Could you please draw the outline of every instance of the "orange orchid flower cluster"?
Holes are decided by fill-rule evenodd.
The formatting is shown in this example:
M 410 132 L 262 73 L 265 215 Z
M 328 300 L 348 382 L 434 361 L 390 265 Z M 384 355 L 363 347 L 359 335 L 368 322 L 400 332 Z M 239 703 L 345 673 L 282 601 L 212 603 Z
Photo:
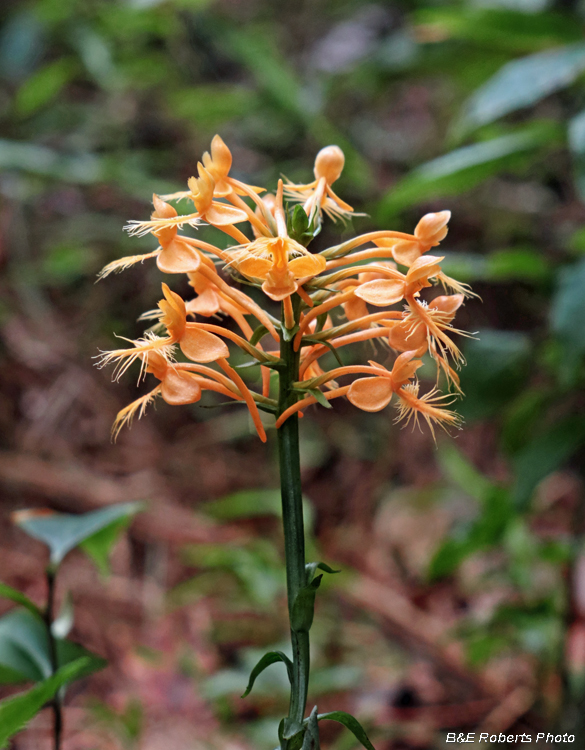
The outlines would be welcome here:
M 303 185 L 280 181 L 275 196 L 231 176 L 232 154 L 221 138 L 216 135 L 184 192 L 153 197 L 154 211 L 148 221 L 131 221 L 127 228 L 131 235 L 152 235 L 158 246 L 150 253 L 118 259 L 103 269 L 101 278 L 152 257 L 163 274 L 186 274 L 195 296 L 186 301 L 164 283 L 158 309 L 142 316 L 155 323 L 142 338 L 128 342 L 130 346 L 101 354 L 101 364 L 115 364 L 116 378 L 138 360 L 142 375 L 152 375 L 158 382 L 155 388 L 122 410 L 114 423 L 114 435 L 159 395 L 170 405 L 196 403 L 207 389 L 246 404 L 261 440 L 267 439 L 259 411 L 273 413 L 278 429 L 288 418 L 316 402 L 328 406 L 330 401 L 345 396 L 355 407 L 369 412 L 380 411 L 394 400 L 400 421 L 425 419 L 430 426 L 459 426 L 459 417 L 447 407 L 460 390 L 457 370 L 464 360 L 451 336 L 464 333 L 453 327 L 455 313 L 471 293 L 468 287 L 446 276 L 441 267 L 442 257 L 430 253 L 447 235 L 450 211 L 426 214 L 411 234 L 387 230 L 371 232 L 315 253 L 306 248 L 321 228 L 324 213 L 335 221 L 352 217 L 353 209 L 336 195 L 331 186 L 343 172 L 344 154 L 338 146 L 327 146 L 316 157 L 313 181 Z M 292 342 L 297 358 L 298 380 L 292 384 L 297 400 L 283 410 L 271 390 L 270 371 L 282 369 L 280 350 L 270 343 Z M 380 355 L 386 362 L 391 351 L 397 355 L 391 367 L 374 361 L 361 365 L 343 365 L 338 350 L 364 340 L 378 340 Z M 241 348 L 262 370 L 262 391 L 251 390 L 230 362 L 230 345 Z M 437 367 L 437 382 L 441 372 L 452 392 L 441 396 L 436 386 L 421 396 L 416 374 L 427 354 Z M 233 244 L 225 250 L 180 232 L 185 225 L 196 229 L 206 223 L 228 235 Z M 180 215 L 170 202 L 191 200 L 194 210 Z M 340 366 L 324 370 L 320 359 L 333 352 Z M 420 294 L 441 284 L 444 292 L 425 301 Z M 258 288 L 257 301 L 236 286 L 241 283 Z M 205 321 L 223 316 L 231 318 L 230 327 Z M 280 303 L 281 317 L 275 317 L 274 303 Z

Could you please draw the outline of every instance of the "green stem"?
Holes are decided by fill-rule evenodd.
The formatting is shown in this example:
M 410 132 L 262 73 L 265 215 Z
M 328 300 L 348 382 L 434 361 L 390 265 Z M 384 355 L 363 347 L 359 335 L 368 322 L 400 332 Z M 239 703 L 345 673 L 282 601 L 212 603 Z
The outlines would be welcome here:
M 49 567 L 46 574 L 48 594 L 47 595 L 47 603 L 45 611 L 45 622 L 49 646 L 49 652 L 51 667 L 51 671 L 53 675 L 58 671 L 58 664 L 57 643 L 52 631 L 52 626 L 54 619 L 55 597 L 55 572 L 52 567 Z M 51 702 L 54 718 L 54 750 L 60 750 L 62 733 L 63 721 L 61 699 L 58 691 Z
M 291 623 L 293 606 L 300 589 L 306 585 L 305 561 L 305 547 L 299 447 L 298 415 L 294 415 L 285 421 L 278 431 L 278 436 L 285 550 L 288 606 Z M 291 637 L 293 657 L 293 676 L 289 712 L 287 726 L 291 728 L 300 725 L 304 719 L 309 679 L 309 633 L 305 631 L 295 631 L 291 624 Z M 293 389 L 293 383 L 298 380 L 300 353 L 294 351 L 293 341 L 285 341 L 282 337 L 280 349 L 282 367 L 280 371 L 279 415 L 298 400 L 298 395 Z M 293 308 L 296 321 L 299 313 L 300 299 L 296 294 L 293 299 Z

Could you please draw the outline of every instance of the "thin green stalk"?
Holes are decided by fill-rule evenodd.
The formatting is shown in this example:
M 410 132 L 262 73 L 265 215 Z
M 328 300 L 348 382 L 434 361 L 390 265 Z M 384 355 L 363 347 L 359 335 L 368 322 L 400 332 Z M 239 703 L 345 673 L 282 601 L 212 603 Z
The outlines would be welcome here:
M 306 584 L 305 561 L 305 547 L 299 445 L 298 416 L 294 415 L 284 422 L 278 431 L 278 437 L 286 567 L 288 605 L 291 622 L 291 637 L 293 657 L 293 675 L 288 720 L 285 730 L 300 726 L 304 718 L 309 680 L 309 633 L 305 631 L 296 631 L 292 626 L 292 614 L 294 603 L 299 592 Z M 298 400 L 298 395 L 293 389 L 293 384 L 299 377 L 299 352 L 295 352 L 293 341 L 285 341 L 282 337 L 280 351 L 282 366 L 279 372 L 279 415 Z M 293 308 L 296 320 L 298 320 L 300 300 L 296 295 L 293 299 Z
M 55 595 L 55 577 L 56 573 L 52 567 L 48 567 L 46 575 L 48 592 L 47 597 L 47 603 L 44 616 L 49 646 L 49 652 L 51 667 L 51 671 L 53 675 L 57 672 L 59 666 L 58 663 L 57 644 L 52 630 L 52 626 L 54 619 Z M 53 734 L 54 738 L 54 750 L 60 750 L 63 724 L 62 708 L 59 690 L 51 702 L 54 718 Z

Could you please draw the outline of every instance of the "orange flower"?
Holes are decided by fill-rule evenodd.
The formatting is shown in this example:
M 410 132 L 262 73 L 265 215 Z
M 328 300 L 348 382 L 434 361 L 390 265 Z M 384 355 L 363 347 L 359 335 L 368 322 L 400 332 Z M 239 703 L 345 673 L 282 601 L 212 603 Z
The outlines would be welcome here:
M 441 271 L 439 262 L 444 259 L 433 256 L 425 256 L 417 259 L 409 269 L 407 273 L 403 278 L 389 279 L 380 279 L 367 282 L 359 286 L 355 291 L 356 296 L 375 306 L 387 306 L 395 304 L 405 298 L 417 295 L 422 288 L 431 286 L 431 279 L 438 276 Z
M 213 200 L 215 184 L 213 176 L 199 163 L 197 164 L 199 178 L 192 177 L 188 179 L 189 192 L 162 197 L 168 199 L 178 197 L 186 197 L 192 200 L 196 209 L 195 213 L 184 215 L 178 215 L 174 208 L 172 213 L 166 208 L 164 217 L 156 217 L 148 221 L 130 221 L 126 227 L 131 235 L 142 236 L 153 231 L 159 233 L 164 230 L 176 228 L 185 225 L 196 226 L 204 221 L 211 225 L 222 228 L 246 221 L 248 217 L 245 211 Z
M 337 145 L 331 145 L 320 150 L 316 158 L 314 168 L 315 181 L 307 184 L 301 184 L 287 183 L 284 188 L 286 195 L 294 201 L 303 202 L 307 214 L 310 218 L 315 211 L 324 212 L 335 221 L 339 218 L 349 218 L 353 213 L 353 208 L 338 197 L 330 187 L 340 176 L 344 166 L 345 158 L 342 150 Z
M 272 300 L 281 301 L 287 298 L 299 288 L 298 280 L 312 277 L 325 270 L 326 262 L 322 256 L 312 254 L 303 246 L 288 236 L 282 203 L 283 190 L 282 181 L 279 181 L 279 187 L 276 199 L 275 214 L 278 233 L 278 237 L 260 237 L 248 244 L 231 250 L 231 262 L 241 274 L 252 280 L 263 280 L 262 289 Z
M 355 406 L 365 411 L 372 412 L 379 411 L 389 404 L 393 394 L 413 377 L 417 369 L 423 364 L 421 360 L 413 360 L 416 353 L 412 351 L 408 351 L 398 356 L 391 372 L 380 364 L 370 361 L 370 366 L 380 374 L 371 377 L 359 378 L 352 383 L 347 393 L 348 400 Z
M 186 319 L 187 313 L 185 303 L 179 295 L 171 291 L 163 282 L 162 287 L 164 298 L 157 303 L 160 311 L 157 318 L 166 330 L 166 337 L 160 337 L 149 333 L 145 338 L 132 341 L 133 347 L 102 353 L 101 366 L 116 362 L 115 378 L 119 378 L 137 359 L 142 360 L 143 366 L 148 367 L 149 358 L 153 352 L 158 352 L 167 362 L 172 361 L 174 345 L 178 343 L 185 356 L 193 361 L 202 363 L 213 362 L 229 356 L 229 351 L 222 339 L 206 330 L 196 323 L 187 323 Z
M 240 401 L 245 401 L 249 408 L 260 438 L 265 442 L 266 436 L 253 397 L 239 376 L 222 360 L 220 364 L 229 377 L 204 366 L 181 363 L 170 363 L 158 352 L 151 352 L 148 356 L 144 353 L 140 355 L 144 362 L 146 372 L 154 375 L 161 382 L 154 389 L 125 407 L 118 413 L 112 429 L 112 436 L 116 439 L 124 425 L 130 425 L 136 413 L 142 418 L 148 405 L 159 395 L 170 405 L 184 405 L 199 402 L 203 390 L 211 390 Z
M 386 247 L 391 248 L 392 254 L 397 263 L 409 267 L 423 254 L 440 243 L 446 236 L 448 232 L 447 225 L 451 216 L 451 211 L 441 211 L 443 212 L 425 214 L 417 225 L 412 239 L 403 239 L 397 240 L 390 238 L 384 238 L 373 240 L 378 247 Z

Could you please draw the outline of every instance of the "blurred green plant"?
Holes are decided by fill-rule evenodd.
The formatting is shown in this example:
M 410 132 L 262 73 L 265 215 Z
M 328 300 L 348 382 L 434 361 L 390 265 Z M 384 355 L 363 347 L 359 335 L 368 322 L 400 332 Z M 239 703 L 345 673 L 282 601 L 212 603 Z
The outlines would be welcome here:
M 70 682 L 87 676 L 105 667 L 107 662 L 66 638 L 74 624 L 73 604 L 69 596 L 65 597 L 59 614 L 55 609 L 55 595 L 56 579 L 61 563 L 72 550 L 79 548 L 90 557 L 102 574 L 108 574 L 110 553 L 120 533 L 142 507 L 140 503 L 126 503 L 79 515 L 64 514 L 41 510 L 20 511 L 14 514 L 14 523 L 30 536 L 44 543 L 49 549 L 49 562 L 46 569 L 47 603 L 43 610 L 23 594 L 4 583 L 0 583 L 0 596 L 20 606 L 0 618 L 0 684 L 15 684 L 32 681 L 38 684 L 27 692 L 0 702 L 0 747 L 6 747 L 7 740 L 22 729 L 46 704 L 51 704 L 54 716 L 53 737 L 55 750 L 60 750 L 62 741 L 63 717 L 62 706 L 65 688 Z

